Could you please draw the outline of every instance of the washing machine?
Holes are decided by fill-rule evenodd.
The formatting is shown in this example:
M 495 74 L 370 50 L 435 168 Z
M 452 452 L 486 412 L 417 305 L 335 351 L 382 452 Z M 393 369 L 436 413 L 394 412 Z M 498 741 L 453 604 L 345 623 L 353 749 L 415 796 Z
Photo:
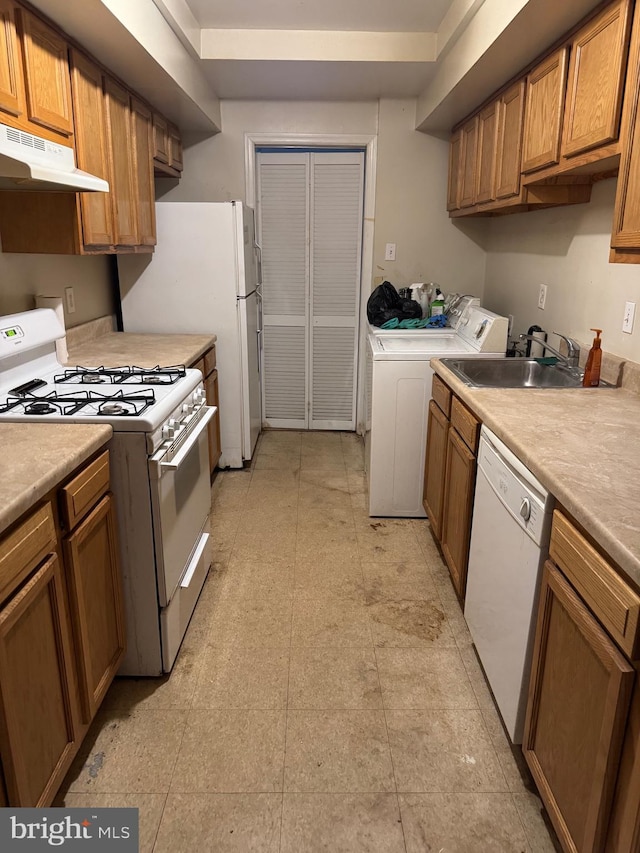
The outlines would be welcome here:
M 433 370 L 429 366 L 432 358 L 459 357 L 504 357 L 507 345 L 508 319 L 481 307 L 475 297 L 461 304 L 451 327 L 436 329 L 385 331 L 371 327 L 368 334 L 367 351 L 367 417 L 365 437 L 365 469 L 368 481 L 370 516 L 399 517 L 426 517 L 422 503 L 429 400 L 431 396 Z

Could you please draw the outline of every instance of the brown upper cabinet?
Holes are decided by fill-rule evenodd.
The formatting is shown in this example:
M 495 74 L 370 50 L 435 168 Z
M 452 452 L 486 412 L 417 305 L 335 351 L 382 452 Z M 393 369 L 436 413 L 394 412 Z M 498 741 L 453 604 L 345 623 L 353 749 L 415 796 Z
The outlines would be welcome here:
M 24 86 L 17 30 L 17 4 L 11 0 L 0 0 L 0 112 L 8 114 L 16 118 L 24 114 Z
M 635 55 L 629 49 L 633 0 L 614 0 L 606 5 L 602 4 L 552 49 L 481 106 L 455 129 L 451 142 L 452 156 L 456 146 L 460 152 L 457 159 L 450 155 L 449 194 L 447 208 L 452 216 L 515 212 L 553 205 L 588 202 L 595 176 L 615 174 L 627 138 L 621 128 L 621 113 L 627 114 L 626 102 L 633 100 L 634 87 L 629 81 L 628 58 Z M 456 204 L 452 204 L 451 188 L 464 184 L 464 171 L 471 164 L 462 162 L 464 131 L 471 128 L 474 118 L 478 121 L 475 198 L 461 190 Z
M 101 69 L 82 53 L 74 49 L 71 52 L 72 78 L 72 90 L 76 131 L 76 154 L 78 167 L 105 180 L 110 181 L 110 151 L 107 138 L 103 90 L 103 75 Z M 114 244 L 114 235 L 110 193 L 93 192 L 77 194 L 81 209 L 82 243 L 85 249 L 99 249 Z
M 626 84 L 626 94 L 621 126 L 621 138 L 624 142 L 622 149 L 614 212 L 614 219 L 611 245 L 612 249 L 610 261 L 617 262 L 640 263 L 640 55 L 640 4 L 636 4 L 630 50 L 630 58 Z
M 131 97 L 131 114 L 133 141 L 133 172 L 136 185 L 137 213 L 137 226 L 138 244 L 144 246 L 151 246 L 156 245 L 155 202 L 152 155 L 153 133 L 152 112 L 141 100 Z
M 462 129 L 458 129 L 452 136 L 450 141 L 449 156 L 449 163 L 448 186 L 447 209 L 450 211 L 459 209 L 460 175 L 461 150 L 462 146 Z
M 73 127 L 67 42 L 63 36 L 38 17 L 13 0 L 0 0 L 0 121 L 9 125 L 66 145 L 72 145 Z
M 24 9 L 18 9 L 18 20 L 21 26 L 25 85 L 28 119 L 32 122 L 66 136 L 73 135 L 73 124 L 68 56 L 68 43 L 58 33 L 41 19 Z
M 52 193 L 2 191 L 0 195 L 0 231 L 3 252 L 74 254 L 151 252 L 156 242 L 154 168 L 159 143 L 165 155 L 162 173 L 180 178 L 182 167 L 182 147 L 179 129 L 154 111 L 63 33 L 15 0 L 0 0 L 0 121 L 74 148 L 78 168 L 109 181 L 110 192 Z M 157 124 L 162 134 L 153 131 Z
M 560 152 L 560 137 L 562 122 L 568 51 L 566 47 L 562 47 L 547 58 L 529 73 L 527 80 L 524 128 L 524 136 L 521 171 L 527 173 L 558 163 Z
M 520 80 L 503 93 L 498 100 L 498 130 L 496 148 L 496 183 L 495 198 L 504 199 L 519 195 L 520 189 L 520 172 L 525 94 L 525 80 Z
M 567 87 L 562 148 L 563 156 L 570 157 L 618 139 L 631 15 L 629 0 L 619 0 L 605 9 L 576 34 L 571 44 L 571 57 Z
M 464 208 L 474 205 L 476 200 L 477 168 L 477 150 L 479 118 L 476 116 L 462 127 L 460 170 L 459 207 Z
M 169 164 L 169 151 L 168 128 L 166 119 L 158 113 L 153 113 L 153 156 L 155 163 L 162 164 Z
M 477 144 L 478 148 L 477 169 L 476 204 L 495 200 L 496 195 L 495 189 L 497 142 L 500 103 L 496 99 L 481 111 L 478 117 L 478 139 Z
M 134 246 L 138 243 L 137 224 L 137 211 L 136 184 L 134 175 L 133 138 L 128 91 L 111 78 L 105 78 L 105 99 L 109 142 L 111 147 L 111 159 L 112 165 L 110 193 L 112 202 L 114 229 L 114 243 L 118 246 Z
M 179 177 L 183 169 L 182 144 L 179 128 L 169 122 L 160 114 L 153 112 L 153 160 L 155 175 L 162 176 Z

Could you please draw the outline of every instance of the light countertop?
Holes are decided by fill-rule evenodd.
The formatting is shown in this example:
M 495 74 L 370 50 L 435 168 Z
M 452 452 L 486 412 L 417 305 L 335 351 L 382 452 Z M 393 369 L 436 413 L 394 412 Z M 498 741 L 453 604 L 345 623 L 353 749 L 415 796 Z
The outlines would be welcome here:
M 81 365 L 86 367 L 134 365 L 142 367 L 167 366 L 182 364 L 189 366 L 195 362 L 210 348 L 216 344 L 216 335 L 142 334 L 110 331 L 97 337 L 77 343 L 73 343 L 69 334 L 67 342 L 69 354 L 67 364 L 71 366 Z
M 42 497 L 65 478 L 111 438 L 113 428 L 105 424 L 70 424 L 26 423 L 0 423 L 0 533 L 7 528 Z
M 431 363 L 435 371 L 486 425 L 502 440 L 595 540 L 628 577 L 640 589 L 640 395 L 622 388 L 608 389 L 509 389 L 470 388 L 435 358 Z

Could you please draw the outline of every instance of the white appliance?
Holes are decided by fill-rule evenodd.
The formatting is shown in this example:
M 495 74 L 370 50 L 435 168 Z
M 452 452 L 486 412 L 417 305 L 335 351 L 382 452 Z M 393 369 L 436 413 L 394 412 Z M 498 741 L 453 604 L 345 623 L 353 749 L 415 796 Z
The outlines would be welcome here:
M 493 433 L 483 426 L 481 430 L 464 614 L 477 651 L 508 733 L 514 745 L 522 741 L 535 628 L 535 615 L 539 591 L 541 569 L 548 550 L 553 499 L 535 477 Z
M 210 504 L 210 486 L 207 426 L 216 409 L 206 406 L 201 372 L 177 366 L 148 369 L 132 367 L 66 368 L 57 361 L 55 343 L 65 332 L 52 309 L 39 309 L 0 318 L 0 421 L 75 423 L 108 422 L 115 430 L 109 445 L 111 482 L 116 509 L 127 624 L 127 650 L 119 674 L 158 675 L 171 669 L 210 566 L 206 527 Z
M 218 203 L 160 203 L 156 205 L 157 246 L 152 256 L 120 255 L 118 265 L 124 330 L 130 332 L 217 334 L 216 355 L 218 364 L 222 455 L 219 466 L 238 468 L 251 459 L 262 424 L 260 366 L 259 354 L 261 329 L 260 270 L 259 248 L 255 241 L 253 210 L 238 201 Z
M 429 401 L 431 397 L 433 371 L 429 359 L 462 355 L 466 357 L 506 355 L 508 319 L 480 307 L 476 298 L 465 297 L 451 327 L 408 331 L 384 331 L 370 327 L 367 351 L 367 420 L 365 436 L 365 466 L 368 480 L 369 516 L 426 517 L 422 504 Z
M 107 181 L 76 168 L 74 152 L 72 148 L 0 123 L 0 189 L 9 190 L 51 191 L 58 192 L 96 191 L 109 192 L 109 186 Z

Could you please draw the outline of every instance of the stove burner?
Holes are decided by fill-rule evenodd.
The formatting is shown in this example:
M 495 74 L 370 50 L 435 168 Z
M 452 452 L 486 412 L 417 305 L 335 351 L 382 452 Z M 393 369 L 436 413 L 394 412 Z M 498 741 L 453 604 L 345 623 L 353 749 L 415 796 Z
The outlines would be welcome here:
M 103 366 L 87 368 L 80 366 L 66 370 L 62 373 L 54 376 L 54 383 L 76 383 L 80 384 L 104 382 L 110 384 L 139 384 L 170 385 L 178 381 L 186 375 L 186 369 L 184 365 L 179 365 L 164 367 L 158 366 L 151 368 L 145 368 L 134 366 L 125 366 L 109 368 Z
M 25 406 L 25 414 L 48 414 L 56 411 L 55 407 L 46 401 L 38 402 L 32 402 Z
M 100 413 L 106 415 L 121 415 L 127 412 L 126 408 L 122 405 L 118 403 L 108 403 L 102 403 L 100 407 Z
M 17 396 L 8 395 L 0 405 L 0 414 L 10 412 L 39 416 L 55 414 L 67 417 L 76 415 L 114 417 L 123 416 L 138 417 L 156 402 L 155 392 L 151 389 L 131 389 L 131 393 L 126 393 L 122 388 L 105 393 L 86 390 L 61 394 L 55 391 L 43 396 L 32 394 Z

